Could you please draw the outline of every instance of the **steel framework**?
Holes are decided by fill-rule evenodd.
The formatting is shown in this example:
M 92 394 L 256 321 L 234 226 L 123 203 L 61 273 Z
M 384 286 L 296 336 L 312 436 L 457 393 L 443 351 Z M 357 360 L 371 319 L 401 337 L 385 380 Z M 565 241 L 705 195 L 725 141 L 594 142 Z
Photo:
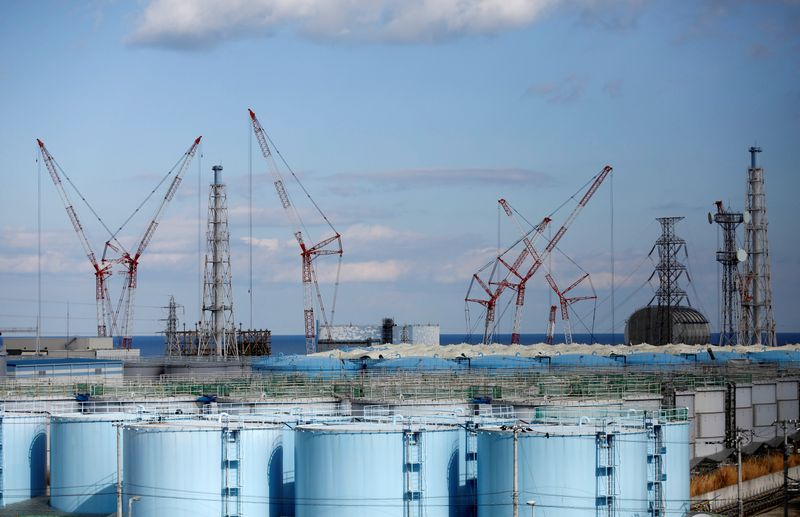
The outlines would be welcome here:
M 767 232 L 768 226 L 766 196 L 764 188 L 764 170 L 757 165 L 757 154 L 761 152 L 761 147 L 751 147 L 749 151 L 751 156 L 751 164 L 748 170 L 748 181 L 745 208 L 750 220 L 745 222 L 745 249 L 748 255 L 741 288 L 742 308 L 741 327 L 739 343 L 745 344 L 773 346 L 777 344 L 775 324 L 773 313 L 768 237 Z
M 293 228 L 295 238 L 301 248 L 302 268 L 302 280 L 304 291 L 304 323 L 307 353 L 312 353 L 316 351 L 316 322 L 314 302 L 314 297 L 316 293 L 316 301 L 322 320 L 323 327 L 329 329 L 333 322 L 336 304 L 336 294 L 338 289 L 343 251 L 341 236 L 311 197 L 309 193 L 303 187 L 304 192 L 332 231 L 332 235 L 310 246 L 306 244 L 302 231 L 304 227 L 298 211 L 292 203 L 284 185 L 283 179 L 268 142 L 268 137 L 253 111 L 249 110 L 253 130 L 272 176 L 275 188 L 282 206 Z M 339 259 L 336 275 L 330 321 L 328 320 L 318 282 L 314 262 L 319 256 L 338 255 Z
M 715 205 L 717 210 L 713 216 L 709 215 L 709 222 L 718 223 L 723 235 L 722 249 L 716 252 L 716 261 L 720 263 L 722 272 L 721 277 L 720 332 L 719 345 L 728 346 L 737 344 L 738 340 L 740 307 L 741 303 L 739 295 L 739 276 L 738 265 L 742 256 L 737 252 L 736 241 L 736 229 L 744 220 L 743 214 L 731 211 L 725 208 L 722 201 L 716 201 Z

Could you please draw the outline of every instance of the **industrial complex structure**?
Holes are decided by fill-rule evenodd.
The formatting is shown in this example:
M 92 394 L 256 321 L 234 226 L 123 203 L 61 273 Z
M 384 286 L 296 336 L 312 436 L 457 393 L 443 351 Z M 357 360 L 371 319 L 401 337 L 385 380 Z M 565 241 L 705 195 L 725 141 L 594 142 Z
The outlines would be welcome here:
M 663 232 L 649 253 L 657 252 L 658 261 L 651 278 L 657 275 L 659 283 L 655 293 L 648 306 L 638 310 L 629 317 L 625 329 L 625 342 L 629 344 L 643 344 L 664 345 L 672 343 L 705 344 L 709 342 L 710 332 L 709 323 L 705 316 L 690 305 L 686 291 L 679 285 L 682 276 L 689 280 L 686 267 L 678 258 L 681 253 L 686 254 L 686 241 L 676 235 L 675 224 L 684 217 L 663 217 L 658 219 Z

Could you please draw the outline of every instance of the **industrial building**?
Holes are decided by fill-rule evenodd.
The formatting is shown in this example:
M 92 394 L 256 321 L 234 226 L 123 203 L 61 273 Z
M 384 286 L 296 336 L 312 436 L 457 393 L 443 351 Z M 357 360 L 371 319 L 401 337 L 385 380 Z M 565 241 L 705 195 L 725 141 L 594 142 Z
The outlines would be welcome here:
M 11 510 L 28 498 L 77 515 L 107 513 L 132 505 L 137 516 L 174 515 L 376 515 L 513 515 L 515 501 L 520 516 L 530 500 L 553 515 L 690 515 L 692 506 L 709 503 L 719 510 L 736 504 L 736 499 L 689 497 L 690 472 L 735 449 L 737 433 L 751 432 L 754 453 L 782 436 L 778 422 L 800 417 L 800 351 L 793 349 L 731 352 L 697 350 L 674 355 L 645 352 L 607 356 L 565 353 L 549 356 L 400 357 L 340 359 L 326 355 L 275 357 L 254 363 L 251 372 L 236 376 L 208 371 L 202 379 L 173 376 L 159 378 L 128 377 L 119 382 L 101 378 L 68 384 L 43 383 L 40 379 L 7 378 L 0 382 L 3 451 L 25 451 L 24 458 L 4 453 L 2 503 Z M 49 469 L 49 499 L 44 495 Z
M 440 341 L 440 329 L 438 324 L 396 324 L 394 318 L 383 318 L 381 325 L 360 325 L 352 324 L 326 325 L 320 326 L 318 333 L 317 350 L 321 352 L 345 347 L 362 346 L 371 346 L 381 344 L 411 344 L 438 345 Z

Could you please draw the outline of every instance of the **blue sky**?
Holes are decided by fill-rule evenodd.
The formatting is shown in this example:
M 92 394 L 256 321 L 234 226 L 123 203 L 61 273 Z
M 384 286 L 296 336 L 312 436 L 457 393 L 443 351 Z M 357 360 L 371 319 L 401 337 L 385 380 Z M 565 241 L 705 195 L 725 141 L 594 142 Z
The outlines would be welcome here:
M 182 318 L 191 323 L 198 318 L 198 178 L 203 221 L 212 164 L 223 163 L 229 192 L 236 319 L 249 326 L 248 187 L 250 147 L 253 143 L 253 325 L 291 334 L 302 333 L 302 294 L 298 251 L 250 132 L 246 108 L 253 107 L 272 139 L 343 236 L 345 254 L 336 321 L 371 323 L 388 314 L 403 322 L 439 322 L 444 332 L 464 332 L 464 299 L 471 274 L 493 255 L 498 236 L 497 198 L 504 197 L 532 222 L 553 211 L 607 163 L 613 166 L 616 290 L 615 331 L 622 332 L 625 317 L 653 295 L 645 282 L 653 267 L 646 256 L 659 232 L 655 216 L 686 216 L 678 228 L 689 244 L 690 300 L 717 323 L 717 232 L 705 219 L 717 198 L 742 208 L 749 146 L 758 141 L 766 173 L 775 313 L 779 332 L 800 330 L 795 301 L 800 294 L 797 206 L 800 120 L 800 5 L 791 1 L 505 0 L 435 0 L 191 2 L 179 0 L 135 2 L 4 2 L 0 21 L 0 153 L 5 171 L 0 197 L 0 327 L 33 325 L 37 310 L 37 137 L 41 139 L 107 224 L 117 228 L 199 134 L 204 142 L 140 265 L 134 333 L 159 332 L 169 294 L 186 307 Z M 63 335 L 70 304 L 70 331 L 91 334 L 95 326 L 93 276 L 51 181 L 42 168 L 43 332 Z M 595 331 L 610 331 L 610 215 L 612 183 L 607 180 L 561 242 L 560 249 L 591 275 L 599 300 Z M 544 332 L 549 300 L 542 274 L 529 283 L 523 332 Z M 562 254 L 553 256 L 554 276 L 565 286 L 581 273 Z M 75 202 L 94 246 L 101 249 L 105 234 L 84 205 Z M 315 238 L 324 234 L 295 185 L 287 183 Z M 150 203 L 122 235 L 133 243 L 156 207 Z M 499 236 L 504 244 L 516 237 L 516 229 L 503 219 Z M 585 302 L 576 312 L 591 320 L 592 304 Z M 500 331 L 510 331 L 510 311 L 500 321 Z M 572 204 L 555 216 L 560 225 Z M 116 298 L 121 274 L 110 285 Z M 323 280 L 331 270 L 320 264 Z

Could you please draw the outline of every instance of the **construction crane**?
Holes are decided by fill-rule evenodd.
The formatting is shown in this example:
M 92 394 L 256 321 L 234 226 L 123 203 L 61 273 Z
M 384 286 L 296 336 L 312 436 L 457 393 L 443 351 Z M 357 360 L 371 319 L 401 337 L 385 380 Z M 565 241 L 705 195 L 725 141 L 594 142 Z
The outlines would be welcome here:
M 549 312 L 548 323 L 546 337 L 546 344 L 553 344 L 553 339 L 555 328 L 556 318 L 556 314 L 557 306 L 551 304 Z
M 113 261 L 106 260 L 105 253 L 99 262 L 87 237 L 83 226 L 69 196 L 65 190 L 59 174 L 56 162 L 41 140 L 37 139 L 41 154 L 46 167 L 64 205 L 69 218 L 94 271 L 97 314 L 97 335 L 101 337 L 107 336 L 109 331 L 107 320 L 112 314 L 111 305 L 106 280 L 112 273 Z
M 590 276 L 586 273 L 562 291 L 558 286 L 550 273 L 546 273 L 545 277 L 551 288 L 558 297 L 561 310 L 561 318 L 564 325 L 565 344 L 573 344 L 572 331 L 569 316 L 569 306 L 579 301 L 597 299 L 596 295 L 591 295 L 572 297 L 566 297 L 569 292 L 580 284 Z M 555 306 L 551 306 L 550 315 L 550 325 L 555 326 Z M 549 326 L 548 330 L 550 342 L 552 344 L 552 332 Z
M 516 291 L 515 304 L 515 312 L 512 330 L 511 340 L 511 344 L 519 344 L 521 335 L 521 323 L 525 297 L 526 285 L 531 276 L 520 273 L 519 268 L 509 268 L 509 270 L 518 280 L 509 287 Z M 536 264 L 541 261 L 541 257 L 534 247 L 534 243 L 537 238 L 542 235 L 544 231 L 551 221 L 550 217 L 545 217 L 541 223 L 535 227 L 536 233 L 533 240 L 528 238 L 522 226 L 514 215 L 514 211 L 505 199 L 500 199 L 499 202 L 507 216 L 512 219 L 520 232 L 522 240 L 525 245 L 525 249 Z
M 525 234 L 517 241 L 501 253 L 492 261 L 485 265 L 474 274 L 469 285 L 465 302 L 479 304 L 485 307 L 486 315 L 484 322 L 484 331 L 482 343 L 489 344 L 494 331 L 494 326 L 496 307 L 497 302 L 504 291 L 509 288 L 518 292 L 517 299 L 520 300 L 520 282 L 515 282 L 509 279 L 513 276 L 521 280 L 520 268 L 530 254 L 527 244 L 517 255 L 512 263 L 502 258 L 514 250 L 517 245 L 532 234 L 541 235 L 550 220 L 546 217 L 541 223 Z M 487 298 L 480 298 L 471 294 L 476 283 L 485 294 Z M 486 281 L 480 276 L 485 272 L 489 266 L 493 266 Z M 506 274 L 499 280 L 498 265 L 502 265 Z M 524 284 L 522 286 L 522 299 L 524 299 Z
M 316 321 L 314 307 L 314 294 L 323 322 L 323 326 L 330 332 L 335 310 L 343 250 L 341 236 L 291 170 L 289 170 L 311 202 L 330 228 L 333 234 L 312 245 L 306 244 L 302 231 L 305 228 L 298 212 L 292 203 L 284 185 L 284 181 L 269 145 L 268 137 L 253 111 L 249 110 L 254 133 L 259 143 L 263 155 L 267 162 L 272 179 L 282 206 L 293 228 L 295 238 L 300 246 L 302 263 L 302 279 L 304 294 L 304 321 L 306 344 L 306 352 L 310 354 L 316 352 Z M 314 266 L 314 259 L 327 255 L 338 255 L 339 261 L 337 268 L 330 322 L 328 321 Z
M 559 229 L 549 241 L 541 253 L 536 253 L 528 243 L 518 258 L 520 263 L 515 262 L 513 266 L 516 272 L 510 273 L 517 277 L 517 282 L 509 282 L 507 278 L 497 283 L 488 285 L 478 277 L 477 273 L 472 277 L 466 301 L 478 303 L 486 307 L 483 344 L 489 344 L 494 330 L 494 323 L 496 303 L 503 291 L 507 288 L 517 289 L 518 296 L 520 289 L 524 291 L 525 285 L 535 274 L 563 237 L 580 212 L 586 205 L 608 175 L 612 172 L 613 168 L 607 165 L 590 181 L 590 185 L 573 210 Z M 488 294 L 488 299 L 471 298 L 469 294 L 475 282 Z M 532 262 L 529 268 L 524 273 L 520 273 L 522 265 L 530 255 Z M 521 325 L 521 305 L 517 305 L 518 311 L 515 317 L 515 326 Z M 518 343 L 519 337 L 519 329 L 515 334 Z M 512 247 L 520 242 L 524 242 L 524 239 L 519 239 Z M 489 287 L 494 284 L 494 291 Z M 484 266 L 480 272 L 489 266 Z M 523 235 L 530 235 L 530 231 Z
M 159 224 L 160 218 L 167 204 L 172 200 L 186 170 L 189 166 L 203 137 L 199 136 L 194 141 L 179 161 L 177 166 L 172 169 L 177 171 L 164 195 L 151 220 L 140 239 L 134 253 L 123 250 L 119 261 L 126 269 L 126 275 L 116 309 L 114 321 L 119 323 L 119 316 L 122 315 L 122 325 L 121 329 L 122 339 L 121 348 L 130 349 L 132 342 L 130 325 L 133 319 L 134 305 L 137 282 L 139 260 L 149 244 Z

